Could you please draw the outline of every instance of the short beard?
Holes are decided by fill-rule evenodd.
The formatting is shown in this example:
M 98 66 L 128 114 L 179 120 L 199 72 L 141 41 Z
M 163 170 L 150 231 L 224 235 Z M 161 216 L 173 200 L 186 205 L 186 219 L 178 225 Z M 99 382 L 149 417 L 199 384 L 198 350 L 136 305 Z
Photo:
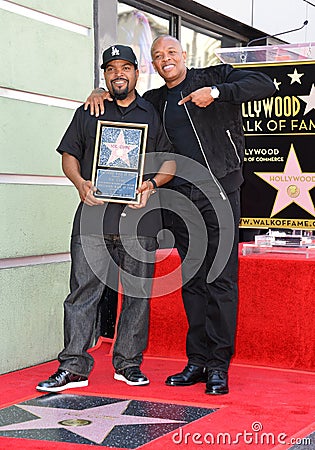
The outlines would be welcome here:
M 127 89 L 121 92 L 115 92 L 114 90 L 114 98 L 117 100 L 123 100 L 127 98 L 128 94 L 128 90 Z
M 118 90 L 112 85 L 112 91 L 113 89 L 112 97 L 117 100 L 122 100 L 126 99 L 128 95 L 128 91 L 129 83 L 127 83 L 127 85 L 125 89 L 123 90 Z

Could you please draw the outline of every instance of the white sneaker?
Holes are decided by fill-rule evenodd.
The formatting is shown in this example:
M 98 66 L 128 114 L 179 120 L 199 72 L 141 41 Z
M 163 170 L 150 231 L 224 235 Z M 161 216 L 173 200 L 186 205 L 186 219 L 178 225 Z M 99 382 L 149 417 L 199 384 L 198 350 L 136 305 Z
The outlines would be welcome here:
M 149 383 L 149 379 L 141 372 L 139 367 L 137 366 L 131 366 L 133 367 L 128 367 L 115 372 L 114 377 L 115 380 L 122 381 L 129 385 L 137 386 L 150 384 Z

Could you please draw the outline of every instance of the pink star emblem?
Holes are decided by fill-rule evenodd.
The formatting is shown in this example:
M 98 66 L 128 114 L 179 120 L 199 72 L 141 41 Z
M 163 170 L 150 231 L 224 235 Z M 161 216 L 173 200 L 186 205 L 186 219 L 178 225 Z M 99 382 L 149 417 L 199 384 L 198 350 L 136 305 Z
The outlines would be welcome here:
M 128 154 L 128 153 L 138 146 L 134 145 L 126 144 L 123 132 L 123 130 L 121 130 L 117 139 L 115 143 L 107 143 L 106 141 L 106 145 L 111 151 L 111 153 L 107 163 L 108 164 L 117 160 L 118 159 L 120 159 L 126 163 L 126 165 L 130 167 L 130 164 Z
M 106 405 L 79 410 L 73 409 L 55 408 L 26 405 L 16 405 L 16 407 L 33 414 L 37 418 L 26 421 L 3 426 L 0 427 L 0 431 L 21 430 L 56 429 L 66 429 L 76 434 L 94 442 L 100 444 L 115 426 L 128 425 L 155 424 L 166 424 L 170 423 L 181 424 L 185 424 L 185 422 L 176 420 L 166 419 L 155 417 L 137 416 L 124 414 L 131 400 L 126 400 Z
M 302 172 L 293 144 L 292 143 L 285 167 L 283 172 L 255 172 L 256 175 L 278 190 L 271 215 L 271 217 L 291 204 L 295 203 L 303 209 L 313 216 L 315 216 L 315 211 L 313 202 L 309 192 L 315 185 L 315 172 Z

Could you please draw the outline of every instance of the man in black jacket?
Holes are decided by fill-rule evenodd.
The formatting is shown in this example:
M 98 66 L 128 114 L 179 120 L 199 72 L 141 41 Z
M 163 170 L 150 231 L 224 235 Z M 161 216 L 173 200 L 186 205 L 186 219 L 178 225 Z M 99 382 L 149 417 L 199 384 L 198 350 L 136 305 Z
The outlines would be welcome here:
M 170 226 L 174 235 L 176 247 L 182 260 L 182 270 L 183 280 L 182 295 L 189 326 L 186 343 L 188 363 L 182 372 L 169 376 L 166 381 L 167 386 L 187 386 L 206 380 L 206 393 L 215 395 L 228 394 L 228 369 L 234 350 L 238 293 L 237 283 L 238 267 L 238 226 L 240 215 L 240 187 L 243 181 L 242 170 L 244 146 L 244 138 L 241 108 L 243 102 L 265 98 L 275 93 L 275 86 L 268 76 L 259 72 L 236 69 L 226 64 L 196 69 L 188 69 L 185 65 L 186 53 L 177 39 L 164 34 L 153 41 L 151 52 L 153 65 L 165 82 L 165 86 L 145 92 L 144 98 L 152 103 L 158 110 L 169 138 L 175 148 L 177 167 L 176 176 L 169 185 L 174 195 L 166 197 L 166 207 L 170 209 Z M 102 98 L 107 98 L 107 93 L 97 95 L 96 90 L 86 103 L 91 105 L 91 113 L 102 111 Z

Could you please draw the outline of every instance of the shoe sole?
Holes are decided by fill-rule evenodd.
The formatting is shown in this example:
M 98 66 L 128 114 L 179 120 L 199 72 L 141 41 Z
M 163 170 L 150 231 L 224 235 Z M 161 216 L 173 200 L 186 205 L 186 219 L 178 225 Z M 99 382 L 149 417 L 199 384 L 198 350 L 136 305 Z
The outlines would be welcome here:
M 205 393 L 209 395 L 224 395 L 229 393 L 229 390 L 219 392 L 217 391 L 206 390 Z
M 140 386 L 149 384 L 149 380 L 133 382 L 124 377 L 122 374 L 119 374 L 115 373 L 114 375 L 114 379 L 118 381 L 122 381 L 126 383 L 127 385 L 136 386 Z
M 63 386 L 57 387 L 46 388 L 39 386 L 38 386 L 35 388 L 39 391 L 50 392 L 60 392 L 67 389 L 75 388 L 84 387 L 88 386 L 88 380 L 83 380 L 85 381 L 75 382 L 69 383 Z
M 206 381 L 205 379 L 201 379 L 193 382 L 188 383 L 184 383 L 170 382 L 165 381 L 165 384 L 169 386 L 183 386 L 181 387 L 190 386 L 199 383 L 205 383 Z

